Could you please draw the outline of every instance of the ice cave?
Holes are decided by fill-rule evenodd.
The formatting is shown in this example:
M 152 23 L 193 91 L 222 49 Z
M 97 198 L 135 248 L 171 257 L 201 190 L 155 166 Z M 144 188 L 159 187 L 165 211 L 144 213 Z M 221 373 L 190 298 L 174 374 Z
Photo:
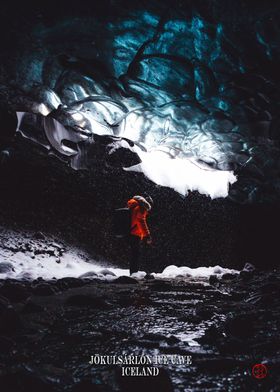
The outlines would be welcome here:
M 200 392 L 279 391 L 279 327 L 280 117 L 280 3 L 273 0 L 118 0 L 21 2 L 3 0 L 0 6 L 0 392 Z M 126 214 L 126 235 L 118 236 L 114 231 L 116 212 Z

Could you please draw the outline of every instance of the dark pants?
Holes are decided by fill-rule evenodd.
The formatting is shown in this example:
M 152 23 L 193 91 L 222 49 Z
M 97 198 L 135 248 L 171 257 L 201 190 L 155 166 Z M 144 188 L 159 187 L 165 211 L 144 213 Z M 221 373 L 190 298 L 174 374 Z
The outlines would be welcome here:
M 130 256 L 130 274 L 139 271 L 139 263 L 140 249 L 140 245 L 141 239 L 137 236 L 131 235 L 129 236 Z

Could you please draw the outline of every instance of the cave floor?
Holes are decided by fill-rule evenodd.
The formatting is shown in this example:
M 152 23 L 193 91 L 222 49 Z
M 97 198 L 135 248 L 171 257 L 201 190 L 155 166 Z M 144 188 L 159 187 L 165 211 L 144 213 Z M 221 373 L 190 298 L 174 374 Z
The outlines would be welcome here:
M 45 282 L 41 279 L 31 282 L 8 279 L 0 282 L 0 302 L 2 315 L 0 325 L 0 378 L 3 391 L 29 391 L 33 388 L 42 391 L 133 391 L 139 390 L 182 391 L 276 391 L 279 380 L 280 353 L 276 350 L 279 330 L 279 304 L 280 276 L 279 271 L 269 272 L 255 272 L 232 276 L 209 283 L 203 279 L 186 278 L 173 280 L 145 279 L 137 281 L 128 277 L 121 277 L 112 282 L 97 280 L 65 278 Z M 100 355 L 166 356 L 174 358 L 191 356 L 191 364 L 161 364 L 159 376 L 122 376 L 121 365 L 89 364 L 91 356 Z M 257 379 L 252 376 L 252 365 L 265 362 L 269 373 L 265 379 Z

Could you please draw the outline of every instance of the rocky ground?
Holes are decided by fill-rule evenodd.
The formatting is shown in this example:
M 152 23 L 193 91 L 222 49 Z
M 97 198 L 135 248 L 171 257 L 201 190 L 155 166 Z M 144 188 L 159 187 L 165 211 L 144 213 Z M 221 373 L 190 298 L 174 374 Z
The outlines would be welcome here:
M 154 279 L 148 275 L 146 279 L 138 280 L 128 277 L 119 277 L 109 282 L 96 279 L 61 278 L 48 281 L 39 278 L 31 282 L 8 279 L 0 281 L 0 382 L 2 391 L 84 391 L 130 391 L 134 390 L 187 391 L 278 391 L 279 381 L 280 353 L 277 349 L 280 311 L 279 305 L 280 271 L 261 272 L 248 265 L 239 275 L 225 274 L 221 280 L 215 276 L 206 279 L 200 278 Z M 90 357 L 95 354 L 106 355 L 192 355 L 192 365 L 161 365 L 158 377 L 121 377 L 121 366 L 89 364 Z M 268 370 L 268 376 L 260 381 L 251 375 L 252 366 L 257 363 L 266 363 Z

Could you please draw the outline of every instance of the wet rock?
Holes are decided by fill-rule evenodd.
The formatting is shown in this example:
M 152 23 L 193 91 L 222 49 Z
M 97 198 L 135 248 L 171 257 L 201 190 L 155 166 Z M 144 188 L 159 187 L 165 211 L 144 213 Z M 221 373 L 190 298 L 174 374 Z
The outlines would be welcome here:
M 250 263 L 246 263 L 243 268 L 243 269 L 240 273 L 240 277 L 243 281 L 247 281 L 251 279 L 253 276 L 256 269 L 254 265 Z
M 148 295 L 138 295 L 135 297 L 134 304 L 136 306 L 148 306 L 154 304 L 154 302 L 150 299 Z
M 235 317 L 227 321 L 225 325 L 225 329 L 226 333 L 235 337 L 237 337 L 241 339 L 247 339 L 253 336 L 254 336 L 255 330 L 255 314 L 242 314 L 240 315 Z
M 251 279 L 253 275 L 252 274 L 251 272 L 242 270 L 239 275 L 240 277 L 243 281 L 247 281 Z
M 0 265 L 0 273 L 5 273 L 13 271 L 15 271 L 12 263 L 6 262 L 1 262 Z
M 202 307 L 197 307 L 196 311 L 196 315 L 202 319 L 211 319 L 212 315 L 213 316 L 216 309 L 214 306 L 200 306 Z
M 203 337 L 197 339 L 197 341 L 201 343 L 202 344 L 216 345 L 218 341 L 223 339 L 223 335 L 222 335 L 221 331 L 214 326 L 211 326 L 211 327 L 207 329 Z
M 33 281 L 33 283 L 42 282 L 44 282 L 44 279 L 41 277 L 39 277 Z
M 118 304 L 124 307 L 133 305 L 134 306 L 145 306 L 150 305 L 153 303 L 149 297 L 145 295 L 132 294 L 129 290 L 128 293 L 123 293 L 123 291 L 118 299 Z
M 0 353 L 6 353 L 10 351 L 15 344 L 15 341 L 12 339 L 4 336 L 0 336 Z
M 160 368 L 158 376 L 152 377 L 136 377 L 130 376 L 122 377 L 120 368 L 117 371 L 117 379 L 121 392 L 142 391 L 148 391 L 173 392 L 173 386 L 170 378 L 168 372 L 164 368 Z
M 86 278 L 80 279 L 84 286 L 85 285 L 89 285 L 101 283 L 102 284 L 104 283 L 104 279 L 100 278 L 101 277 L 97 278 L 93 277 L 91 278 Z
M 141 344 L 144 342 L 142 341 L 159 342 L 166 342 L 169 344 L 174 344 L 178 343 L 179 339 L 173 335 L 169 336 L 153 333 L 146 333 L 148 334 L 144 334 L 141 340 Z
M 125 307 L 129 306 L 134 305 L 136 301 L 134 297 L 130 295 L 124 296 L 122 295 L 118 300 L 118 304 L 123 307 Z
M 18 332 L 23 329 L 23 325 L 21 319 L 17 313 L 12 307 L 9 307 L 3 311 L 1 315 L 0 322 L 0 333 L 7 335 L 11 335 Z
M 109 165 L 115 167 L 128 167 L 133 166 L 138 164 L 142 161 L 141 160 L 136 152 L 132 149 L 127 141 L 123 139 L 122 141 L 114 141 L 108 145 L 107 149 L 106 162 Z
M 237 278 L 237 275 L 236 274 L 226 273 L 222 275 L 222 279 L 225 280 L 233 280 Z
M 246 297 L 247 293 L 243 291 L 234 291 L 229 295 L 231 295 L 231 299 L 235 301 L 240 301 L 244 299 Z
M 159 341 L 165 340 L 166 337 L 163 335 L 155 333 L 147 333 L 142 336 L 142 339 L 146 340 L 150 340 Z
M 146 280 L 153 280 L 156 278 L 152 275 L 147 273 L 144 278 Z
M 218 368 L 220 372 L 227 371 L 231 370 L 237 366 L 240 365 L 239 361 L 233 358 L 222 357 L 220 358 L 204 358 L 201 360 L 197 361 L 197 365 L 206 372 L 212 372 L 216 373 Z
M 51 256 L 58 256 L 58 254 L 57 249 L 51 249 L 49 248 L 47 249 L 43 252 Z M 42 253 L 41 251 L 40 253 Z
M 59 291 L 58 290 L 55 286 L 45 283 L 40 283 L 42 284 L 38 284 L 33 287 L 32 292 L 35 295 L 42 296 L 46 296 L 55 294 Z
M 88 271 L 90 272 L 87 272 L 79 276 L 80 279 L 86 278 L 90 278 L 94 277 L 93 278 L 98 276 L 98 274 L 92 271 Z
M 217 276 L 218 275 L 211 275 L 209 278 L 209 284 L 212 285 L 213 285 L 219 282 L 219 280 Z
M 0 295 L 0 314 L 5 310 L 11 306 L 10 301 L 9 302 L 8 298 L 4 297 L 5 296 Z
M 1 386 L 4 386 L 5 391 L 16 391 L 27 392 L 31 391 L 50 392 L 55 392 L 56 390 L 54 386 L 50 382 L 34 372 L 32 368 L 23 368 L 8 372 L 0 377 Z
M 90 295 L 84 294 L 81 294 L 77 295 L 73 295 L 67 298 L 66 303 L 67 305 L 74 306 L 87 306 L 98 309 L 104 309 L 108 308 L 108 304 L 106 301 L 99 297 L 94 297 Z
M 35 313 L 42 312 L 46 309 L 44 307 L 32 301 L 28 301 L 25 305 L 23 309 L 22 310 L 23 313 Z
M 66 277 L 64 278 L 58 279 L 56 282 L 56 287 L 58 287 L 58 289 L 64 289 L 71 288 L 80 287 L 84 285 L 84 283 L 81 279 L 72 277 Z
M 159 280 L 152 280 L 151 283 L 151 289 L 154 291 L 170 291 L 172 289 L 172 285 L 168 282 Z
M 91 380 L 83 380 L 75 385 L 71 390 L 71 392 L 101 392 L 101 391 L 98 385 L 92 383 Z
M 259 292 L 255 293 L 257 292 L 250 294 L 249 296 L 246 300 L 247 303 L 251 303 L 256 304 L 260 302 L 262 298 L 262 296 Z
M 242 271 L 251 272 L 255 271 L 256 269 L 254 265 L 250 263 L 246 263 L 244 266 Z
M 43 253 L 42 249 L 34 249 L 33 253 L 35 254 L 33 255 L 39 255 Z
M 66 369 L 54 366 L 53 364 L 45 364 L 38 367 L 34 367 L 33 373 L 38 375 L 47 382 L 53 383 L 54 382 L 59 385 L 66 385 L 71 382 L 72 382 L 72 378 Z
M 275 296 L 279 298 L 280 292 L 280 282 L 276 283 L 277 282 L 268 282 L 261 286 L 260 289 L 261 293 L 266 294 L 270 294 L 272 298 L 275 297 Z
M 17 282 L 18 283 L 12 283 L 6 282 L 0 289 L 0 294 L 4 296 L 10 300 L 12 302 L 19 302 L 25 300 L 30 294 L 29 290 L 22 284 Z
M 135 279 L 131 277 L 127 276 L 121 276 L 119 277 L 113 281 L 114 283 L 121 284 L 135 284 L 137 283 L 138 285 L 138 281 Z
M 108 275 L 112 276 L 116 276 L 115 273 L 106 268 L 101 270 L 100 269 L 99 274 L 106 275 L 104 276 Z

